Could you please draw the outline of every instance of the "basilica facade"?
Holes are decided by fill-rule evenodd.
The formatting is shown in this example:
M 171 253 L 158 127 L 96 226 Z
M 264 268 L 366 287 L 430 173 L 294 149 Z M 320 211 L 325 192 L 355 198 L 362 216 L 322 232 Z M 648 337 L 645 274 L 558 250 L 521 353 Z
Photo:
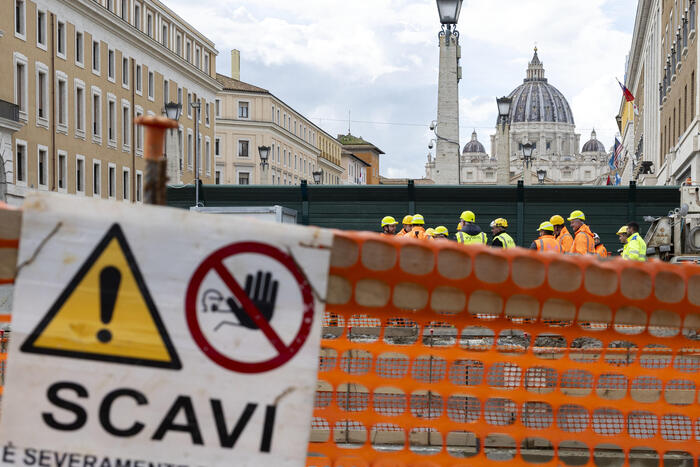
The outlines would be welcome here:
M 514 185 L 521 179 L 527 184 L 537 183 L 571 185 L 591 185 L 604 184 L 607 180 L 609 156 L 604 145 L 597 139 L 594 129 L 589 140 L 581 148 L 580 135 L 576 133 L 574 117 L 567 100 L 561 92 L 546 80 L 544 67 L 536 52 L 529 63 L 524 82 L 507 96 L 512 100 L 507 124 L 497 123 L 497 132 L 491 136 L 491 155 L 487 153 L 476 132 L 472 133 L 471 139 L 463 148 L 458 165 L 456 157 L 454 170 L 460 172 L 459 183 L 489 185 L 506 182 Z M 435 169 L 435 160 L 429 154 L 426 166 L 426 178 L 431 179 Z M 532 159 L 527 163 L 523 157 L 523 145 L 529 144 L 533 146 Z

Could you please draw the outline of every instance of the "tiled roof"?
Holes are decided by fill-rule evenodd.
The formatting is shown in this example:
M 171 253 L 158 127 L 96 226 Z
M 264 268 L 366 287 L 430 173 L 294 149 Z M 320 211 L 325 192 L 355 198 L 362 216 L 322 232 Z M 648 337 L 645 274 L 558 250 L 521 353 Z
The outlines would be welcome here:
M 236 91 L 251 92 L 264 93 L 269 94 L 269 91 L 265 89 L 237 80 L 231 78 L 218 73 L 216 78 L 219 83 L 222 84 L 224 91 Z
M 377 150 L 381 154 L 385 154 L 384 152 L 373 144 L 365 140 L 360 137 L 353 136 L 353 135 L 349 133 L 346 135 L 338 135 L 337 139 L 342 145 L 347 146 L 369 146 Z

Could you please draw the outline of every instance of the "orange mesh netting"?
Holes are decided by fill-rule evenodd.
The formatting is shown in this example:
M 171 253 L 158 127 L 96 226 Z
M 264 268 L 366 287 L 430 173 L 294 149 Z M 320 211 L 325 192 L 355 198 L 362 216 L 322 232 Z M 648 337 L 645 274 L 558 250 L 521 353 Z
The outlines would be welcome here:
M 700 454 L 700 411 L 697 404 L 700 365 L 700 268 L 655 262 L 641 263 L 537 253 L 522 249 L 497 250 L 479 246 L 465 247 L 452 242 L 399 240 L 363 233 L 337 233 L 332 257 L 308 466 L 468 466 L 509 461 L 508 465 L 616 465 L 641 463 L 692 466 Z
M 12 208 L 4 203 L 0 202 L 0 288 L 2 288 L 0 295 L 0 325 L 10 322 L 11 316 L 9 312 L 9 299 L 10 289 L 13 285 L 16 273 L 20 226 L 21 220 L 21 212 Z M 7 352 L 7 335 L 10 334 L 0 329 L 0 396 L 3 391 Z

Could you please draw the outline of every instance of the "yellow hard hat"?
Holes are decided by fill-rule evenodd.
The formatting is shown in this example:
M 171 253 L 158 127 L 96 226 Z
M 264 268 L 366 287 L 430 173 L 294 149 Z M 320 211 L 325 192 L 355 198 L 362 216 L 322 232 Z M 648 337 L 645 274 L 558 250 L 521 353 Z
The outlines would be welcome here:
M 550 222 L 553 226 L 564 225 L 565 221 L 563 217 L 560 215 L 555 215 L 551 217 Z
M 425 223 L 423 216 L 420 214 L 414 214 L 412 217 L 412 224 L 415 225 L 424 225 Z
M 449 232 L 447 228 L 444 226 L 439 226 L 434 229 L 435 236 L 436 235 L 442 235 L 449 236 Z
M 506 219 L 504 218 L 498 218 L 491 222 L 490 227 L 501 227 L 506 228 L 508 227 L 508 223 Z
M 537 230 L 538 231 L 554 231 L 554 227 L 551 222 L 545 221 L 541 223 Z
M 389 225 L 396 225 L 399 223 L 391 216 L 387 216 L 382 219 L 381 224 L 382 227 Z
M 435 234 L 435 229 L 431 228 L 427 228 L 425 232 L 425 235 L 431 237 Z
M 585 216 L 583 212 L 579 210 L 576 210 L 572 212 L 567 220 L 569 221 L 576 220 L 574 219 L 585 221 Z
M 471 211 L 466 210 L 468 211 L 463 211 L 460 216 L 460 220 L 467 222 L 475 222 L 475 214 Z
M 627 234 L 627 227 L 626 225 L 621 227 L 620 228 L 617 232 L 616 235 Z
M 411 225 L 413 219 L 411 215 L 406 215 L 403 219 L 402 223 L 406 225 Z

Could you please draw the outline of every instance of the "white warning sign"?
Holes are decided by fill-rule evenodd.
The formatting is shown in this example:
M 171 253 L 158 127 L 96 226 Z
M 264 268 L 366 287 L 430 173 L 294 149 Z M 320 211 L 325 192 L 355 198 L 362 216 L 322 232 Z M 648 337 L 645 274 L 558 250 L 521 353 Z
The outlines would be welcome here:
M 35 194 L 25 202 L 18 263 L 26 262 L 16 280 L 9 362 L 0 418 L 0 465 L 71 466 L 271 466 L 302 465 L 306 455 L 316 378 L 324 295 L 326 290 L 332 233 L 316 229 L 248 221 L 244 224 L 221 216 L 188 213 L 177 210 Z

